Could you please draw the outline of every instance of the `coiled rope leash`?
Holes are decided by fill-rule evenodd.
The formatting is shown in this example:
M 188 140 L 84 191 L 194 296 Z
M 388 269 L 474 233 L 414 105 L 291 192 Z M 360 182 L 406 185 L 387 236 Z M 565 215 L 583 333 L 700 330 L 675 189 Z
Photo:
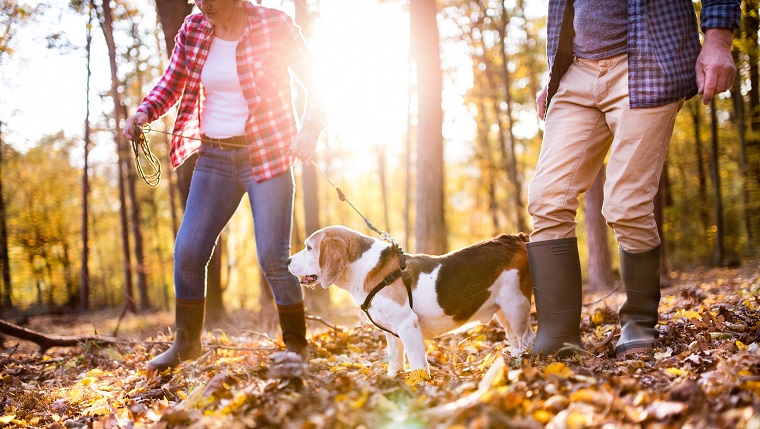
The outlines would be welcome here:
M 161 165 L 159 160 L 152 152 L 150 148 L 150 142 L 144 133 L 150 131 L 150 127 L 146 125 L 144 130 L 139 124 L 134 124 L 132 130 L 132 137 L 131 142 L 136 169 L 139 177 L 145 181 L 151 187 L 158 187 L 161 177 Z M 150 174 L 146 174 L 140 159 L 141 154 L 154 171 Z
M 186 139 L 209 143 L 216 143 L 212 141 L 202 138 L 189 137 L 183 135 L 160 130 L 153 129 L 147 124 L 140 125 L 134 124 L 132 130 L 132 138 L 131 142 L 137 171 L 139 176 L 151 187 L 156 187 L 160 183 L 161 169 L 161 165 L 158 159 L 150 150 L 149 141 L 145 134 L 149 132 L 155 132 L 171 136 L 181 137 Z M 226 142 L 222 145 L 237 148 L 246 148 L 260 150 L 286 151 L 287 149 L 277 146 L 259 145 L 255 146 Z M 153 168 L 154 172 L 150 174 L 145 174 L 139 158 L 141 153 L 151 167 Z

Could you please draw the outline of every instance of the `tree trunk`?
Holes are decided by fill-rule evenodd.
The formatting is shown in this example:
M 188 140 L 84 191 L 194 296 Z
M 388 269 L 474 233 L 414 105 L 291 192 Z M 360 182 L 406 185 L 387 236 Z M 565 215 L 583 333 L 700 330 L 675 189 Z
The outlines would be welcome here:
M 664 209 L 671 204 L 670 199 L 670 190 L 668 168 L 667 160 L 664 165 L 659 184 L 657 193 L 654 198 L 654 214 L 658 232 L 661 240 L 660 275 L 660 283 L 661 287 L 667 287 L 671 285 L 670 279 L 668 275 L 667 252 L 666 237 L 664 233 L 663 227 L 665 220 Z
M 746 13 L 742 14 L 744 29 L 744 33 L 747 37 L 745 41 L 748 56 L 750 87 L 749 95 L 750 107 L 750 127 L 752 131 L 756 131 L 760 130 L 760 72 L 758 68 L 758 63 L 760 51 L 760 47 L 758 41 L 758 32 L 760 29 L 760 17 L 758 14 L 758 7 L 760 3 L 758 0 L 744 0 Z M 758 144 L 757 138 L 754 138 L 754 144 Z
M 140 299 L 140 310 L 143 311 L 151 310 L 153 307 L 149 299 L 147 281 L 147 274 L 145 268 L 145 262 L 143 240 L 141 232 L 140 211 L 140 202 L 136 193 L 136 184 L 137 178 L 135 173 L 135 169 L 130 166 L 127 170 L 128 188 L 130 200 L 131 231 L 134 239 L 134 249 L 138 286 L 138 291 Z M 122 105 L 123 113 L 123 117 L 127 117 L 126 107 Z
M 303 198 L 305 237 L 309 236 L 321 227 L 319 219 L 320 214 L 319 195 L 319 176 L 313 164 L 302 165 L 301 180 L 303 192 Z M 331 306 L 329 289 L 315 288 L 304 289 L 305 303 L 310 310 L 318 314 L 323 314 L 328 311 Z M 309 10 L 306 0 L 295 0 L 295 22 L 301 27 L 304 37 L 308 39 L 312 34 L 313 23 L 316 12 Z M 305 109 L 305 97 L 299 96 L 297 101 L 299 113 L 303 113 Z M 304 91 L 298 91 L 302 95 Z
M 404 201 L 404 237 L 406 248 L 412 248 L 411 245 L 412 236 L 411 232 L 412 224 L 411 218 L 412 206 L 412 190 L 413 178 L 412 165 L 413 163 L 412 156 L 414 149 L 415 126 L 413 121 L 412 106 L 414 94 L 416 87 L 413 81 L 411 62 L 411 53 L 410 51 L 408 69 L 409 79 L 407 103 L 407 117 L 404 159 L 403 161 L 405 178 Z
M 525 67 L 533 72 L 528 74 L 528 86 L 530 90 L 530 94 L 535 98 L 541 90 L 540 79 L 541 74 L 538 72 L 542 69 L 537 60 L 537 55 L 530 54 L 525 57 Z M 539 37 L 535 34 L 532 33 L 530 28 L 525 26 L 524 30 L 526 35 L 526 45 L 535 49 L 539 46 Z M 521 18 L 527 20 L 525 12 L 525 0 L 517 0 L 517 9 Z M 543 141 L 543 130 L 541 127 L 541 121 L 536 114 L 535 116 L 537 123 L 538 137 L 538 141 Z M 535 100 L 533 100 L 534 106 L 535 104 Z
M 716 103 L 714 98 L 710 103 L 711 119 L 711 148 L 712 156 L 710 165 L 713 182 L 713 190 L 715 197 L 715 224 L 717 229 L 715 239 L 715 248 L 713 260 L 713 264 L 717 266 L 724 266 L 725 261 L 724 244 L 723 214 L 721 184 L 719 165 L 718 138 Z
M 416 205 L 417 209 L 415 237 L 416 251 L 431 254 L 441 254 L 447 251 L 446 225 L 444 215 L 444 174 L 442 126 L 443 122 L 442 101 L 442 77 L 440 57 L 439 35 L 436 18 L 437 12 L 435 0 L 411 0 L 410 5 L 410 29 L 412 50 L 417 66 L 418 104 Z
M 116 343 L 117 339 L 94 336 L 76 337 L 57 337 L 48 335 L 21 327 L 2 320 L 0 320 L 0 334 L 6 335 L 35 343 L 39 346 L 39 352 L 44 353 L 49 349 L 53 347 L 70 347 L 79 345 L 83 343 L 91 343 L 99 345 L 107 345 Z
M 513 128 L 512 102 L 510 93 L 511 83 L 511 79 L 508 67 L 509 61 L 509 55 L 507 51 L 506 42 L 507 35 L 506 33 L 509 20 L 507 9 L 506 1 L 502 0 L 502 21 L 498 27 L 500 55 L 502 62 L 501 72 L 505 96 L 507 129 L 509 140 L 508 146 L 506 147 L 508 166 L 507 170 L 512 188 L 510 193 L 512 197 L 515 213 L 516 226 L 518 231 L 528 231 L 525 215 L 526 210 L 523 203 L 522 194 L 522 184 L 519 178 L 515 149 L 515 139 Z M 499 122 L 501 125 L 501 119 L 499 115 Z
M 473 63 L 473 69 L 476 91 L 475 98 L 478 104 L 477 123 L 477 138 L 476 157 L 480 167 L 479 169 L 484 180 L 488 200 L 488 210 L 491 220 L 491 224 L 493 229 L 492 233 L 495 235 L 501 232 L 501 226 L 499 220 L 499 213 L 501 210 L 496 199 L 496 191 L 495 166 L 489 141 L 489 132 L 490 126 L 485 100 L 488 95 L 486 92 L 486 87 L 493 87 L 490 77 L 488 72 L 484 77 L 479 71 L 479 63 L 485 60 L 477 55 L 474 49 L 472 53 Z M 483 82 L 484 78 L 488 80 L 488 84 L 484 86 Z M 495 100 L 493 104 L 495 109 L 499 101 Z M 504 137 L 499 133 L 500 141 Z M 486 72 L 488 69 L 488 64 L 486 64 Z M 488 97 L 493 100 L 495 97 Z M 498 119 L 498 111 L 496 113 Z
M 125 183 L 125 173 L 130 167 L 127 161 L 126 149 L 121 132 L 121 108 L 120 95 L 118 91 L 119 82 L 117 71 L 115 44 L 113 34 L 113 17 L 109 1 L 105 0 L 102 4 L 102 13 L 100 17 L 100 25 L 107 44 L 111 74 L 111 95 L 114 107 L 113 111 L 115 123 L 114 135 L 117 147 L 119 162 L 119 183 L 120 215 L 122 235 L 122 248 L 124 255 L 125 283 L 125 297 L 129 311 L 136 312 L 135 302 L 133 292 L 130 248 L 127 215 L 127 207 Z
M 707 179 L 704 166 L 705 164 L 703 150 L 703 145 L 701 135 L 701 105 L 699 100 L 693 99 L 688 103 L 690 107 L 689 110 L 692 118 L 694 137 L 694 143 L 696 159 L 697 174 L 699 185 L 698 189 L 700 201 L 708 202 L 707 191 Z M 700 218 L 702 225 L 702 235 L 706 234 L 711 225 L 710 220 L 710 215 L 708 211 L 709 204 L 702 204 L 699 209 Z
M 588 253 L 587 267 L 589 286 L 591 290 L 605 290 L 611 288 L 613 284 L 612 259 L 608 238 L 608 226 L 602 214 L 602 207 L 604 199 L 603 190 L 606 179 L 606 170 L 604 166 L 599 172 L 594 182 L 590 188 L 584 195 L 584 211 L 586 226 Z
M 159 21 L 162 27 L 163 31 L 168 55 L 171 55 L 175 44 L 174 39 L 186 16 L 191 13 L 194 5 L 185 0 L 156 0 L 156 4 Z
M 747 136 L 744 100 L 741 91 L 741 75 L 738 72 L 731 89 L 731 97 L 733 101 L 734 111 L 734 120 L 737 131 L 737 138 L 740 148 L 739 166 L 742 174 L 743 219 L 747 238 L 747 244 L 751 254 L 754 246 L 754 231 L 752 219 L 758 219 L 756 211 L 751 204 L 751 195 L 750 188 L 753 182 L 748 166 L 746 136 Z M 739 50 L 734 48 L 732 52 L 735 63 L 740 66 Z
M 10 267 L 8 247 L 7 222 L 7 218 L 3 188 L 2 166 L 4 163 L 4 143 L 2 137 L 2 128 L 3 124 L 0 120 L 0 268 L 2 271 L 2 280 L 3 284 L 2 299 L 1 303 L 3 308 L 9 307 L 13 306 L 11 298 L 12 287 L 10 273 Z
M 88 213 L 89 207 L 89 164 L 90 136 L 91 130 L 89 120 L 90 108 L 89 104 L 90 98 L 91 61 L 92 23 L 92 13 L 94 6 L 93 1 L 89 0 L 87 9 L 88 15 L 88 22 L 86 30 L 86 66 L 87 70 L 86 89 L 86 111 L 84 129 L 84 145 L 82 187 L 82 205 L 81 234 L 82 248 L 79 293 L 79 308 L 83 310 L 89 309 L 89 297 L 90 293 L 89 274 L 89 217 Z

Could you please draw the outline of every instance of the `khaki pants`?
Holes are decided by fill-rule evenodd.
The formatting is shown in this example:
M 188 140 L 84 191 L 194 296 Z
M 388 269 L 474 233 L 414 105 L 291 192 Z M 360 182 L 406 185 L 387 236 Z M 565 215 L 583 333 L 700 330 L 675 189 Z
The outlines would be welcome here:
M 575 236 L 577 210 L 579 206 L 578 196 L 589 189 L 601 168 L 608 152 L 607 179 L 604 188 L 604 203 L 602 212 L 607 222 L 614 230 L 617 241 L 627 252 L 644 252 L 657 246 L 660 242 L 653 213 L 653 199 L 657 192 L 660 178 L 676 117 L 683 101 L 653 108 L 631 109 L 628 102 L 627 56 L 623 54 L 603 60 L 576 59 L 562 79 L 547 113 L 545 134 L 535 175 L 529 187 L 528 209 L 533 218 L 532 242 Z

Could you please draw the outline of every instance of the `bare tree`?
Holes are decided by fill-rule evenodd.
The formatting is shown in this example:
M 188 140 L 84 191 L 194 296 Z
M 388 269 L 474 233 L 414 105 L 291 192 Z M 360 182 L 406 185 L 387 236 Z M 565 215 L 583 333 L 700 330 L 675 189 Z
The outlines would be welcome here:
M 417 67 L 418 109 L 417 152 L 416 172 L 417 176 L 416 195 L 416 250 L 423 253 L 438 254 L 445 253 L 447 249 L 446 227 L 444 213 L 444 177 L 442 125 L 443 121 L 442 100 L 442 74 L 441 69 L 439 35 L 437 24 L 437 12 L 435 0 L 410 0 L 410 27 L 412 54 Z
M 136 309 L 133 289 L 129 235 L 129 227 L 127 217 L 127 201 L 125 173 L 130 167 L 127 161 L 126 147 L 121 134 L 120 123 L 122 113 L 119 90 L 119 79 L 117 73 L 116 52 L 113 29 L 113 17 L 109 0 L 103 0 L 102 9 L 99 14 L 100 25 L 106 41 L 108 51 L 111 74 L 111 95 L 114 107 L 113 114 L 115 122 L 114 137 L 116 142 L 119 161 L 118 176 L 119 188 L 122 247 L 124 258 L 125 281 L 124 290 L 127 308 L 134 313 Z
M 303 193 L 303 197 L 305 236 L 309 236 L 320 228 L 319 214 L 320 215 L 318 176 L 313 164 L 302 164 L 301 181 Z M 295 0 L 295 21 L 300 26 L 305 38 L 311 36 L 316 12 L 308 5 L 306 0 Z M 321 312 L 327 310 L 330 306 L 330 295 L 328 289 L 316 288 L 305 289 L 305 296 L 306 304 L 311 311 Z M 301 111 L 305 106 L 305 98 L 300 95 L 298 104 Z
M 512 197 L 514 206 L 516 227 L 518 231 L 527 231 L 528 229 L 525 217 L 525 208 L 522 197 L 522 184 L 519 178 L 518 167 L 515 150 L 514 122 L 512 110 L 511 87 L 511 78 L 509 70 L 509 56 L 506 43 L 507 37 L 507 29 L 509 22 L 509 18 L 506 1 L 502 0 L 501 9 L 501 21 L 497 26 L 497 33 L 499 37 L 498 43 L 501 59 L 501 77 L 505 94 L 504 100 L 506 107 L 505 117 L 507 124 L 506 130 L 508 138 L 507 143 L 502 136 L 502 150 L 504 154 L 503 160 L 512 188 L 510 193 Z M 501 121 L 499 117 L 500 130 L 502 128 Z M 500 116 L 500 108 L 498 112 Z
M 12 53 L 11 42 L 15 36 L 18 27 L 38 13 L 40 9 L 39 5 L 33 7 L 21 4 L 14 0 L 10 0 L 0 3 L 0 65 L 4 58 Z M 2 121 L 0 121 L 0 270 L 2 270 L 2 281 L 3 289 L 0 303 L 0 307 L 12 307 L 11 295 L 12 289 L 10 270 L 10 263 L 8 251 L 8 243 L 6 210 L 4 196 L 2 189 L 2 180 L 1 169 L 4 161 L 3 156 Z
M 8 244 L 7 225 L 5 199 L 3 191 L 2 165 L 4 164 L 3 154 L 4 152 L 4 144 L 2 136 L 2 128 L 3 124 L 0 120 L 0 269 L 2 269 L 3 284 L 2 303 L 2 307 L 12 307 L 11 295 L 12 287 L 10 273 L 10 263 L 8 249 Z
M 603 166 L 591 187 L 584 195 L 584 212 L 587 237 L 588 254 L 587 267 L 589 287 L 593 290 L 602 290 L 610 288 L 613 284 L 612 261 L 608 238 L 608 227 L 602 212 L 602 207 L 604 199 L 603 190 L 606 179 L 606 170 Z
M 718 133 L 718 122 L 716 109 L 717 109 L 714 97 L 710 104 L 711 126 L 711 150 L 712 154 L 710 166 L 713 185 L 713 190 L 715 197 L 715 224 L 717 228 L 715 246 L 713 260 L 713 264 L 717 266 L 723 266 L 725 263 L 724 237 L 725 233 L 723 226 L 723 212 L 721 186 L 721 182 L 719 170 Z
M 89 120 L 90 108 L 90 98 L 89 94 L 90 90 L 91 66 L 92 21 L 94 5 L 92 0 L 89 0 L 87 7 L 88 21 L 86 29 L 86 65 L 87 69 L 86 88 L 86 111 L 84 125 L 84 151 L 83 160 L 84 162 L 82 180 L 82 219 L 81 234 L 82 248 L 79 293 L 79 305 L 80 309 L 89 309 L 89 304 L 90 287 L 89 280 L 89 218 L 88 214 L 89 206 L 89 163 L 90 137 L 91 129 Z

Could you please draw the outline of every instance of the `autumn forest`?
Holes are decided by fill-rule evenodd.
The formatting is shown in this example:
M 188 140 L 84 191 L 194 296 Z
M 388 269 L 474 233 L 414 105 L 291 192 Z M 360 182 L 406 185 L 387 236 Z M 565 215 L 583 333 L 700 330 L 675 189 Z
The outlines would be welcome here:
M 678 115 L 655 205 L 655 214 L 663 243 L 660 342 L 653 356 L 641 361 L 615 360 L 612 350 L 621 301 L 617 242 L 602 215 L 604 169 L 582 199 L 577 219 L 584 288 L 583 337 L 587 351 L 567 361 L 513 358 L 504 351 L 505 334 L 493 324 L 446 335 L 426 345 L 434 381 L 419 387 L 385 376 L 384 336 L 359 316 L 351 298 L 342 291 L 305 289 L 309 335 L 315 350 L 305 379 L 281 383 L 267 378 L 267 354 L 281 346 L 271 292 L 257 264 L 250 210 L 245 198 L 220 237 L 208 268 L 206 356 L 169 374 L 150 374 L 141 365 L 169 344 L 174 306 L 173 248 L 187 196 L 193 166 L 172 170 L 168 152 L 176 108 L 145 130 L 149 149 L 124 139 L 121 127 L 164 71 L 183 17 L 198 10 L 185 0 L 64 0 L 41 3 L 1 0 L 0 31 L 0 319 L 26 331 L 0 330 L 0 427 L 499 427 L 760 427 L 760 41 L 760 1 L 743 0 L 741 28 L 735 32 L 732 52 L 739 72 L 732 87 L 705 106 L 698 97 L 686 101 Z M 320 65 L 317 74 L 326 89 L 329 125 L 320 137 L 313 165 L 294 164 L 296 191 L 291 253 L 299 252 L 310 233 L 329 225 L 343 225 L 376 237 L 361 215 L 412 253 L 441 254 L 502 233 L 531 232 L 532 224 L 527 209 L 527 188 L 535 171 L 543 135 L 535 100 L 548 78 L 546 51 L 546 0 L 264 0 L 257 3 L 286 11 L 301 28 Z M 23 338 L 30 332 L 83 339 L 63 346 Z M 300 118 L 307 95 L 294 79 L 294 106 Z M 50 392 L 26 398 L 25 391 Z

